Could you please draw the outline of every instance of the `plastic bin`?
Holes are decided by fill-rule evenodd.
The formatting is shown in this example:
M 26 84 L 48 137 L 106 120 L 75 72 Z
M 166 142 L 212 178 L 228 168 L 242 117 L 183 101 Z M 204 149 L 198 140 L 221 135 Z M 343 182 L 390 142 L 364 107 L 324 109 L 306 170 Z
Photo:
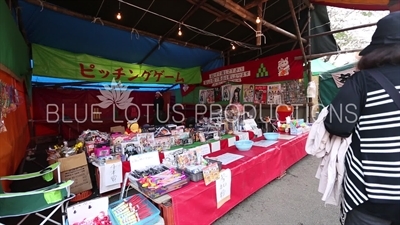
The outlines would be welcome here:
M 151 212 L 150 216 L 140 220 L 139 222 L 135 223 L 135 225 L 153 225 L 157 223 L 159 221 L 160 213 L 159 209 L 152 204 L 147 198 L 140 194 L 135 194 L 137 195 L 134 195 L 124 199 L 124 200 L 120 200 L 109 205 L 109 216 L 111 221 L 113 225 L 132 225 L 130 224 L 123 224 L 119 223 L 112 210 L 114 208 L 124 201 L 125 200 L 129 200 L 131 197 L 135 196 L 139 196 L 144 202 Z
M 204 179 L 203 174 L 203 172 L 193 173 L 191 173 L 185 170 L 185 174 L 188 175 L 191 181 L 196 182 L 200 181 Z M 222 162 L 206 158 L 204 159 L 209 163 L 207 164 L 217 163 L 219 168 L 219 171 L 221 171 L 222 167 Z

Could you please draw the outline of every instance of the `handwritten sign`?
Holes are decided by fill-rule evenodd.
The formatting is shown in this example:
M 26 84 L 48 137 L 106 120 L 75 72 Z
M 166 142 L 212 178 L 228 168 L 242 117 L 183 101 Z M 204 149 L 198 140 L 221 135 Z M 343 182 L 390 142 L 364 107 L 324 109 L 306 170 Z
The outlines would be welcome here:
M 160 164 L 160 160 L 159 155 L 157 151 L 153 151 L 155 152 L 151 152 L 137 155 L 130 156 L 129 160 L 130 162 L 131 171 L 136 170 L 143 170 L 149 167 L 155 166 Z
M 77 204 L 74 205 L 67 208 L 67 212 L 68 220 L 69 224 L 94 224 L 93 220 L 97 217 L 103 217 L 108 215 L 109 198 L 107 197 L 101 197 L 103 198 L 98 198 L 93 200 L 87 201 Z
M 220 178 L 220 175 L 219 168 L 217 163 L 212 163 L 203 169 L 203 173 L 204 181 L 206 186 Z
M 119 162 L 107 163 L 105 164 L 104 175 L 102 173 L 101 180 L 105 181 L 104 182 L 105 186 L 110 186 L 122 183 L 122 174 L 123 172 L 122 163 L 120 160 Z
M 219 208 L 225 203 L 230 200 L 231 196 L 231 180 L 232 182 L 231 170 L 229 169 L 227 169 L 220 172 L 220 178 L 216 180 L 216 192 L 217 208 Z

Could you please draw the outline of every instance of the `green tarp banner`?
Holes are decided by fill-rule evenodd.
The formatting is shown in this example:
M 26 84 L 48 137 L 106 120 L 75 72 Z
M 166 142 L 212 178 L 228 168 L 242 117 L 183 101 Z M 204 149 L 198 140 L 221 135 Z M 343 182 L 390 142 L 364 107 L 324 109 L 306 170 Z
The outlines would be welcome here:
M 17 77 L 23 79 L 31 79 L 29 74 L 30 66 L 29 49 L 9 9 L 5 1 L 0 1 L 0 53 L 0 64 L 4 65 L 8 69 Z
M 61 78 L 99 82 L 108 82 L 114 79 L 118 81 L 129 83 L 170 84 L 182 83 L 187 84 L 197 84 L 201 83 L 201 72 L 200 67 L 186 68 L 186 69 L 167 67 L 159 67 L 119 62 L 97 57 L 84 54 L 78 54 L 39 45 L 33 43 L 32 47 L 34 64 L 33 73 L 36 75 Z

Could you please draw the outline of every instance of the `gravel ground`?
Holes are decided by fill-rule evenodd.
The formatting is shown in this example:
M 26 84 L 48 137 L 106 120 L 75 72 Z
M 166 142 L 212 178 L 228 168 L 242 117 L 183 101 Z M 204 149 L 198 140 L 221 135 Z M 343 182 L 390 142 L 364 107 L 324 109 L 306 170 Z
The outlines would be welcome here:
M 318 180 L 314 177 L 320 160 L 314 157 L 307 156 L 288 170 L 286 176 L 279 180 L 275 180 L 248 198 L 224 216 L 214 223 L 214 225 L 231 225 L 235 224 L 256 225 L 334 225 L 339 224 L 339 207 L 330 205 L 325 206 L 321 199 L 322 194 L 318 193 L 317 189 L 318 185 Z

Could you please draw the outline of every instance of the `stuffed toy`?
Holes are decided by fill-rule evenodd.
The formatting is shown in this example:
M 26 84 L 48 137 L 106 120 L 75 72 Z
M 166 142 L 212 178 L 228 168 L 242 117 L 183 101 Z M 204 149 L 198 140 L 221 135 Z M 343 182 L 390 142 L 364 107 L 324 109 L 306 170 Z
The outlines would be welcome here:
M 125 134 L 132 134 L 132 133 L 134 134 L 141 133 L 141 130 L 138 123 L 135 121 L 128 121 L 127 124 L 127 128 L 125 132 Z

